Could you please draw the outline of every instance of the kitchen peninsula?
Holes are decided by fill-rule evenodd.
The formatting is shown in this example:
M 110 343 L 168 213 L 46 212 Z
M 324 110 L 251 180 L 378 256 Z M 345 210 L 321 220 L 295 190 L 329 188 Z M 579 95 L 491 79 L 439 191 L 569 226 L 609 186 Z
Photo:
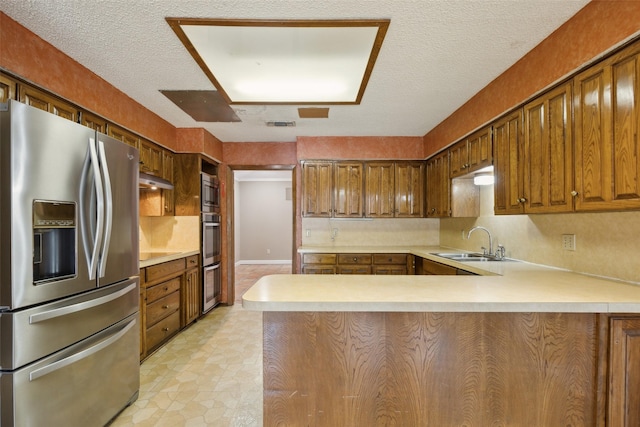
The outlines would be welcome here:
M 625 425 L 638 425 L 639 379 L 637 369 L 640 351 L 640 285 L 614 281 L 516 261 L 465 263 L 443 259 L 431 253 L 442 252 L 444 248 L 404 248 L 411 254 L 483 274 L 478 276 L 275 275 L 262 278 L 242 297 L 245 309 L 264 311 L 264 425 L 422 425 L 426 426 L 481 425 Z

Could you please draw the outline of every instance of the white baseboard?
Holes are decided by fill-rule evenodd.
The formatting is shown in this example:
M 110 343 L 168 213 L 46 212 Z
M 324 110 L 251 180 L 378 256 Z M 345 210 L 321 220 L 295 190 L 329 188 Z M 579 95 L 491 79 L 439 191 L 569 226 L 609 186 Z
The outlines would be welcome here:
M 240 260 L 235 263 L 236 267 L 237 265 L 258 264 L 288 264 L 292 264 L 292 260 Z

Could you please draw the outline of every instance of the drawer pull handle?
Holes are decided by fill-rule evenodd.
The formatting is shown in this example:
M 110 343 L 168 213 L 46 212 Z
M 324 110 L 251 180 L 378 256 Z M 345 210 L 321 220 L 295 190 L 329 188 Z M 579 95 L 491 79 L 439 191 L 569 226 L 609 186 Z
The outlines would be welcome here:
M 162 329 L 164 332 L 168 332 L 170 329 L 167 327 L 166 327 Z
M 166 291 L 169 289 L 168 286 L 165 286 L 164 289 Z
M 354 257 L 353 260 L 355 262 L 357 262 L 357 257 Z
M 168 309 L 169 307 L 169 305 L 163 305 L 162 308 L 164 309 Z

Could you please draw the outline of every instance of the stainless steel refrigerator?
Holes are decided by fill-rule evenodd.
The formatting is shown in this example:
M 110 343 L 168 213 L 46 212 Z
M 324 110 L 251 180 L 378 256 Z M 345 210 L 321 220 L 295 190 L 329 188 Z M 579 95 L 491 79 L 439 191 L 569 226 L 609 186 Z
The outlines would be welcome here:
M 4 426 L 103 426 L 137 397 L 139 388 L 139 361 L 138 174 L 138 153 L 136 149 L 81 125 L 17 102 L 0 104 L 0 422 Z

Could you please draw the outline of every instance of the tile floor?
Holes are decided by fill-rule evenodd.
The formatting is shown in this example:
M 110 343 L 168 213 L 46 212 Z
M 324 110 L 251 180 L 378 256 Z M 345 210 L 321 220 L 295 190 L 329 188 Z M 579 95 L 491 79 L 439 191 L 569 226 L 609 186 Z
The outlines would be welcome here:
M 139 398 L 113 421 L 111 427 L 136 426 L 152 426 L 191 427 L 204 426 L 227 427 L 249 427 L 262 426 L 262 313 L 243 310 L 240 297 L 258 278 L 270 274 L 291 274 L 291 265 L 241 265 L 236 268 L 236 305 L 218 307 L 181 333 L 144 361 L 141 366 L 141 384 Z

